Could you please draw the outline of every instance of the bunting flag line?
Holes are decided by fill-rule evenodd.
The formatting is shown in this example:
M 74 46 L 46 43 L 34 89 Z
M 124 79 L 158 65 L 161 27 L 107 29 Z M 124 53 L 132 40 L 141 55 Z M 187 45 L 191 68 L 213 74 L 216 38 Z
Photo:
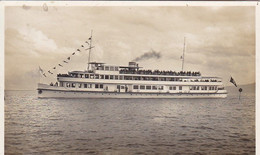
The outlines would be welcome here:
M 46 77 L 47 77 L 42 68 L 39 66 L 39 72 L 42 73 L 43 76 Z M 68 61 L 72 59 L 70 58 L 72 57 L 67 57 L 67 59 L 65 60 L 69 60 L 67 61 L 64 60 L 63 62 L 65 63 L 69 63 Z M 91 47 L 90 47 L 84 50 L 88 50 L 94 47 L 95 46 Z M 76 52 L 74 52 L 73 51 L 72 56 L 76 54 Z M 49 69 L 48 72 L 48 73 L 53 74 Z M 87 43 L 89 45 L 91 44 L 87 41 L 84 42 Z M 58 65 L 58 66 L 63 67 L 63 65 L 59 64 Z M 53 66 L 55 67 L 51 68 L 55 70 L 56 68 L 56 66 Z M 76 50 L 79 52 L 81 52 L 81 50 L 79 49 Z M 91 37 L 87 40 L 92 40 L 92 37 Z M 84 48 L 84 45 L 82 45 L 80 46 Z
M 237 88 L 237 85 L 234 79 L 231 77 L 230 82 L 233 83 Z

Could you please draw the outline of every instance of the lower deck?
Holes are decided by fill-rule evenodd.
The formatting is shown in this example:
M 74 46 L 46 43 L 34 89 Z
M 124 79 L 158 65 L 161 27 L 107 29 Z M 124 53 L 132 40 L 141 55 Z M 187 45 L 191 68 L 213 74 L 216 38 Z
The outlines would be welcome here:
M 217 92 L 179 92 L 175 93 L 163 92 L 123 92 L 95 91 L 86 91 L 74 89 L 64 89 L 64 88 L 45 85 L 40 85 L 42 86 L 38 88 L 38 98 L 223 98 L 227 97 L 227 93 L 226 90 L 220 90 Z

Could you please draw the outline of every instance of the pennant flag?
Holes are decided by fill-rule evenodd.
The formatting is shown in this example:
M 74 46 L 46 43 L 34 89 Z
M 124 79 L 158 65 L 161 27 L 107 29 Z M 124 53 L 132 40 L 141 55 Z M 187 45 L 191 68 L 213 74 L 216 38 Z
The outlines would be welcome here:
M 65 63 L 69 63 L 67 61 L 63 61 Z
M 39 70 L 42 74 L 43 73 L 43 69 L 39 66 Z
M 44 77 L 46 77 L 45 73 L 43 73 Z
M 75 52 L 73 52 L 72 55 L 75 55 Z
M 76 50 L 80 52 L 80 50 L 78 49 Z
M 87 40 L 91 40 L 93 38 L 91 37 Z
M 53 67 L 53 69 L 56 69 L 56 67 Z
M 81 47 L 84 47 L 82 44 Z
M 68 57 L 67 60 L 70 60 L 70 57 Z
M 232 83 L 237 87 L 235 80 L 231 77 L 230 82 Z
M 57 64 L 62 67 L 64 67 L 60 64 Z
M 51 72 L 49 71 L 51 70 L 47 71 L 51 74 L 54 74 Z
M 181 59 L 183 59 L 182 55 L 180 58 Z
M 87 43 L 89 45 L 88 41 L 85 41 L 85 43 Z

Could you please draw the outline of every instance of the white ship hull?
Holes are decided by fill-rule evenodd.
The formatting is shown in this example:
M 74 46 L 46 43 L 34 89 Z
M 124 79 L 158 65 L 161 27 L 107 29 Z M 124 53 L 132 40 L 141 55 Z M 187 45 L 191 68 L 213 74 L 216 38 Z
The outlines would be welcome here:
M 191 93 L 187 92 L 171 93 L 151 93 L 131 92 L 114 92 L 98 91 L 100 92 L 94 91 L 73 90 L 56 87 L 50 87 L 46 86 L 44 87 L 38 88 L 38 98 L 169 98 L 167 99 L 174 98 L 224 98 L 228 97 L 226 91 L 219 91 L 216 93 Z

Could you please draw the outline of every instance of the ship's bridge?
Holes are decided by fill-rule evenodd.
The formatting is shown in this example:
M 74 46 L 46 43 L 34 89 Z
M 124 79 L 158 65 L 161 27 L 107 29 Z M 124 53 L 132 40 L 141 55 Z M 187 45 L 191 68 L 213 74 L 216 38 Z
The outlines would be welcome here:
M 104 63 L 92 62 L 88 64 L 92 65 L 91 66 L 91 70 L 96 74 L 119 74 L 119 66 L 113 65 L 108 65 Z

